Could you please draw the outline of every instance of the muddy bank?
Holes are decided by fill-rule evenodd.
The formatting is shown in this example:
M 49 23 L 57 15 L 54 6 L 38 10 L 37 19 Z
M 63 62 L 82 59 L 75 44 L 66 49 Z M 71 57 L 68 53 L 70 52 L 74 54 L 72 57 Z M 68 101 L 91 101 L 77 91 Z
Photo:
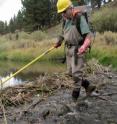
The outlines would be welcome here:
M 95 96 L 85 97 L 86 96 L 85 91 L 82 87 L 81 92 L 81 94 L 79 99 L 77 102 L 73 102 L 72 97 L 71 99 L 71 94 L 73 86 L 73 82 L 72 79 L 64 74 L 57 74 L 41 76 L 34 82 L 31 82 L 27 84 L 18 86 L 13 88 L 8 88 L 5 90 L 1 92 L 1 96 L 2 102 L 0 109 L 0 124 L 4 123 L 6 118 L 8 124 L 90 124 L 117 124 L 117 72 L 113 72 L 107 69 L 97 68 L 99 69 L 94 71 L 87 74 L 87 77 L 92 83 L 97 85 L 97 89 L 99 90 L 99 96 Z

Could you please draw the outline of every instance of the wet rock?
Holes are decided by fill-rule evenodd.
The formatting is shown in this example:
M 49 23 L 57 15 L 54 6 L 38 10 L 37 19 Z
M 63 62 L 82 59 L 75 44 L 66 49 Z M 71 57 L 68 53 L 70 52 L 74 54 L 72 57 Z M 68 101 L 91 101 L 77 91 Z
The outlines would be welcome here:
M 44 100 L 43 100 L 29 109 L 28 108 L 26 112 L 24 111 L 20 119 L 18 120 L 19 115 L 19 111 L 24 110 L 25 106 L 21 106 L 17 107 L 7 108 L 6 115 L 8 120 L 8 124 L 13 124 L 11 123 L 18 124 L 117 124 L 117 92 L 117 80 L 115 76 L 113 76 L 112 80 L 104 76 L 98 76 L 92 75 L 95 76 L 93 82 L 96 83 L 100 83 L 99 86 L 99 96 L 94 96 L 84 97 L 86 96 L 85 91 L 84 89 L 81 90 L 81 94 L 77 102 L 73 102 L 71 95 L 72 89 L 66 88 L 57 89 L 53 94 Z M 3 124 L 3 118 L 1 118 L 0 123 L 1 124 Z M 33 101 L 41 96 L 37 97 L 33 97 Z M 3 115 L 0 116 L 3 117 Z M 27 105 L 30 103 L 26 104 Z
M 80 118 L 78 123 L 81 124 L 106 124 L 106 123 L 100 120 L 96 120 L 95 118 L 89 116 L 85 116 L 83 117 L 84 116 L 80 117 Z
M 50 110 L 46 109 L 42 112 L 42 115 L 45 120 L 46 118 L 50 113 Z
M 89 105 L 87 101 L 79 101 L 76 105 L 76 110 L 82 112 L 80 111 L 84 111 L 87 110 Z
M 65 124 L 79 124 L 78 118 L 75 117 L 75 114 L 69 114 L 69 113 L 66 115 L 65 116 L 63 119 L 62 123 Z
M 61 104 L 57 106 L 57 114 L 58 116 L 62 116 L 68 113 L 68 112 L 72 112 L 71 111 L 70 107 L 64 104 Z
M 61 124 L 60 122 L 60 118 L 58 118 L 58 117 L 54 115 L 49 117 L 45 120 L 44 119 L 44 123 L 41 124 Z

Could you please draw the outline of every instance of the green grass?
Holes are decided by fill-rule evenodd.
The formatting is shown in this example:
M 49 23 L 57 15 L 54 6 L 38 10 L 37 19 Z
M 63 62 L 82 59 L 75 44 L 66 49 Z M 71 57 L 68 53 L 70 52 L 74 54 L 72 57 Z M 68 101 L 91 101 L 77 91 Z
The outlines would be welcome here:
M 88 54 L 87 58 L 90 59 L 95 58 L 102 64 L 108 66 L 110 65 L 117 70 L 117 43 L 116 39 L 117 35 L 116 33 L 105 32 L 105 33 L 105 34 L 98 34 L 97 33 L 96 39 L 92 47 L 91 53 L 89 54 Z M 109 43 L 110 44 L 108 44 L 107 40 L 110 40 Z M 112 42 L 110 39 L 113 39 Z M 106 38 L 107 36 L 108 36 L 108 39 Z M 105 37 L 105 35 L 106 33 L 106 36 L 106 37 Z
M 101 64 L 108 66 L 110 65 L 117 70 L 117 55 L 111 55 L 111 54 L 107 52 L 108 53 L 105 53 L 102 51 L 94 49 L 93 48 L 90 54 L 88 54 L 87 58 L 89 59 L 93 59 L 94 58 L 98 60 Z
M 2 36 L 0 38 L 0 52 L 1 52 L 0 56 L 0 60 L 7 61 L 5 60 L 9 60 L 19 62 L 29 62 L 33 60 L 35 58 L 40 55 L 44 52 L 50 48 L 55 44 L 56 38 L 54 38 L 50 37 L 52 32 L 52 30 L 56 30 L 52 28 L 51 31 L 46 31 L 46 33 L 34 32 L 31 34 L 30 35 L 24 32 L 19 33 L 19 39 L 17 40 L 15 40 L 15 34 L 9 34 L 13 37 L 11 41 L 8 37 L 9 33 L 8 35 Z M 101 63 L 108 66 L 108 65 L 112 65 L 113 68 L 117 68 L 117 39 L 117 33 L 107 32 L 103 33 L 105 34 L 101 34 L 97 33 L 95 42 L 93 44 L 91 52 L 87 57 L 89 59 L 96 58 Z M 46 55 L 42 57 L 39 61 L 47 61 L 45 62 L 53 61 L 58 58 L 60 58 L 64 56 L 64 46 L 60 47 L 62 48 L 55 49 Z M 40 38 L 41 35 L 41 40 Z M 50 33 L 47 33 L 48 32 Z
M 15 34 L 9 34 L 5 35 L 1 37 L 0 38 L 0 53 L 1 51 L 0 58 L 1 60 L 5 60 L 20 61 L 28 61 L 28 62 L 32 60 L 46 51 L 54 45 L 56 41 L 56 38 L 51 38 L 51 33 L 54 34 L 52 31 L 47 30 L 46 32 L 37 31 L 30 34 L 28 34 L 24 32 L 20 32 L 19 34 L 19 38 L 17 41 L 15 38 Z M 49 53 L 49 55 L 44 56 L 39 60 L 42 61 L 49 61 L 50 59 L 52 60 L 57 57 L 62 55 L 63 53 L 63 46 L 62 49 L 58 49 L 54 50 L 53 51 Z M 51 30 L 56 30 L 56 28 L 59 26 L 56 26 L 55 29 L 50 29 Z M 11 39 L 9 39 L 9 35 L 10 35 Z

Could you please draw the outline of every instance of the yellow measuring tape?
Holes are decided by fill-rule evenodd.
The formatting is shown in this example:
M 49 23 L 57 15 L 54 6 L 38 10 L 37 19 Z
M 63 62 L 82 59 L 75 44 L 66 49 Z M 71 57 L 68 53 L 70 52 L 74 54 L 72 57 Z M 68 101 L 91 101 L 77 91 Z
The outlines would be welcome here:
M 38 60 L 45 55 L 54 49 L 56 47 L 52 47 L 40 55 L 30 62 L 17 71 L 12 75 L 5 80 L 0 83 L 3 84 L 9 80 L 13 77 L 15 76 L 28 67 Z

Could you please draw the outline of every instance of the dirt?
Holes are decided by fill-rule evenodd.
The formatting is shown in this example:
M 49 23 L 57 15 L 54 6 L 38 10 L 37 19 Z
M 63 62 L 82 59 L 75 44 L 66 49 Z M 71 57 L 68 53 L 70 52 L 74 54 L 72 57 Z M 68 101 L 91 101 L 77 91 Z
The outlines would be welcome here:
M 76 102 L 73 101 L 71 97 L 71 93 L 73 88 L 73 82 L 71 78 L 63 74 L 59 74 L 47 75 L 40 77 L 34 82 L 32 82 L 23 86 L 18 86 L 13 88 L 9 88 L 5 90 L 1 93 L 3 106 L 1 104 L 0 113 L 0 124 L 6 123 L 5 122 L 5 117 L 8 124 L 117 124 L 117 72 L 109 71 L 105 70 L 101 71 L 95 71 L 95 72 L 88 74 L 87 78 L 94 84 L 97 85 L 97 90 L 99 91 L 98 96 L 86 96 L 85 91 L 82 87 L 80 97 Z M 7 103 L 5 98 L 9 99 L 10 104 Z M 6 95 L 7 97 L 4 96 Z

